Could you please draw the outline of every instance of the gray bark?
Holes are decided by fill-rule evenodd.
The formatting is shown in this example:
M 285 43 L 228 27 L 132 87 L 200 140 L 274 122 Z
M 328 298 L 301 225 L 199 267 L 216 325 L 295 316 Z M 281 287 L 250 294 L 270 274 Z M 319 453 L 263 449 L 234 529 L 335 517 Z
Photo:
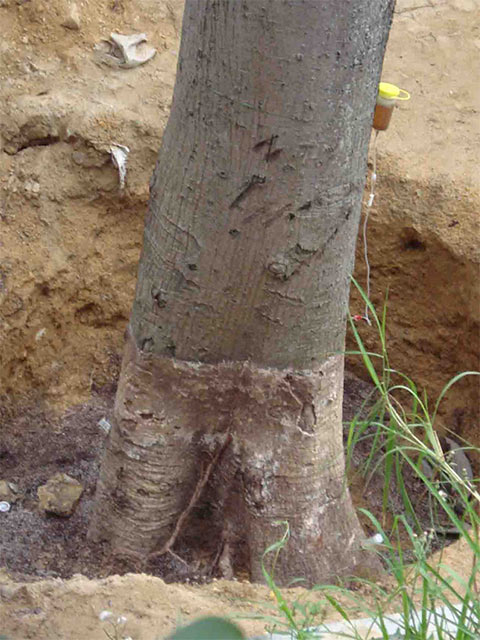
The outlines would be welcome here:
M 220 1 L 196 0 L 186 4 L 173 105 L 153 177 L 135 300 L 116 406 L 116 417 L 100 480 L 91 536 L 110 540 L 114 549 L 137 555 L 163 549 L 203 475 L 197 460 L 208 454 L 216 460 L 206 483 L 216 510 L 226 565 L 233 562 L 235 544 L 247 545 L 253 579 L 260 579 L 260 551 L 278 535 L 273 520 L 289 519 L 293 535 L 289 551 L 280 558 L 276 576 L 283 580 L 300 575 L 312 581 L 348 574 L 366 560 L 360 548 L 362 535 L 343 482 L 341 406 L 345 318 L 375 97 L 393 8 L 393 0 L 243 0 Z M 119 497 L 119 472 L 124 479 Z

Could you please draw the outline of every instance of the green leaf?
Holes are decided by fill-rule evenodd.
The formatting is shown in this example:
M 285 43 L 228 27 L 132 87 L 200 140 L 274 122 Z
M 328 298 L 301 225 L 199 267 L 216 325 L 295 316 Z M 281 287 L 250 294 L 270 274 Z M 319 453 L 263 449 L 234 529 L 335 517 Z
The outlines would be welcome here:
M 214 617 L 207 617 L 196 621 L 191 624 L 176 631 L 173 635 L 169 636 L 168 640 L 244 640 L 244 636 L 238 627 L 222 618 Z

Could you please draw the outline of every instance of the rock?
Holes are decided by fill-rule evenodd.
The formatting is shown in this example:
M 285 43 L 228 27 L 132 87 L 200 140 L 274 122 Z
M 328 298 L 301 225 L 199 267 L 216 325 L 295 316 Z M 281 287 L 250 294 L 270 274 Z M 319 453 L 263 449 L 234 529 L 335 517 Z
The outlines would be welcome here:
M 78 503 L 83 492 L 83 487 L 80 482 L 64 473 L 58 473 L 48 480 L 46 484 L 38 488 L 37 492 L 41 508 L 46 512 L 60 516 L 67 517 L 72 514 Z
M 97 424 L 102 431 L 106 434 L 108 435 L 111 429 L 111 425 L 109 421 L 104 417 L 102 417 L 98 422 Z
M 24 193 L 25 197 L 28 199 L 38 198 L 40 190 L 40 184 L 36 181 L 32 179 L 27 179 L 23 185 Z
M 77 5 L 73 3 L 68 3 L 67 9 L 67 13 L 65 19 L 61 22 L 61 26 L 71 30 L 80 30 L 81 23 L 80 20 L 80 14 Z
M 0 480 L 0 501 L 5 501 L 11 503 L 15 502 L 19 499 L 20 495 L 20 491 L 18 487 L 15 483 L 10 482 L 6 480 Z

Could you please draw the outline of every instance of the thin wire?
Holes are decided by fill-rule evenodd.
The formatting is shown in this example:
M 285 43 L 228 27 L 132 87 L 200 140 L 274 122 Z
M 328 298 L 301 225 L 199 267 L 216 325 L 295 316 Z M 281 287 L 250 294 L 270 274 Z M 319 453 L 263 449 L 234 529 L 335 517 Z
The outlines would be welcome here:
M 372 158 L 373 166 L 370 181 L 370 192 L 366 210 L 363 228 L 364 257 L 366 268 L 366 293 L 367 301 L 370 301 L 370 276 L 371 270 L 368 255 L 367 228 L 370 211 L 374 201 L 377 176 L 376 169 L 376 146 L 378 134 L 378 130 L 375 130 L 372 153 Z M 366 302 L 364 315 L 363 318 L 371 327 L 371 321 L 369 317 L 369 313 L 368 302 Z

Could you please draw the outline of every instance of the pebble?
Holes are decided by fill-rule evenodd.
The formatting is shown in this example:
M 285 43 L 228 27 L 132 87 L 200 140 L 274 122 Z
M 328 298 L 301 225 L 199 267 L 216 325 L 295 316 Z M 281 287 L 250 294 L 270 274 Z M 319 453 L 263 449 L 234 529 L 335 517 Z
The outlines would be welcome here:
M 0 501 L 7 503 L 13 503 L 17 501 L 20 496 L 20 492 L 18 487 L 15 483 L 4 480 L 0 480 Z
M 97 424 L 102 431 L 106 434 L 108 434 L 109 433 L 111 429 L 111 425 L 108 420 L 104 417 L 102 417 L 98 422 Z
M 38 488 L 37 493 L 41 509 L 48 513 L 52 513 L 59 516 L 67 517 L 71 515 L 75 509 L 83 492 L 83 486 L 80 482 L 64 473 L 57 473 L 44 484 Z
M 68 29 L 77 31 L 80 30 L 81 23 L 79 10 L 76 4 L 70 3 L 68 6 L 68 11 L 65 19 L 61 22 L 61 26 L 62 26 Z

